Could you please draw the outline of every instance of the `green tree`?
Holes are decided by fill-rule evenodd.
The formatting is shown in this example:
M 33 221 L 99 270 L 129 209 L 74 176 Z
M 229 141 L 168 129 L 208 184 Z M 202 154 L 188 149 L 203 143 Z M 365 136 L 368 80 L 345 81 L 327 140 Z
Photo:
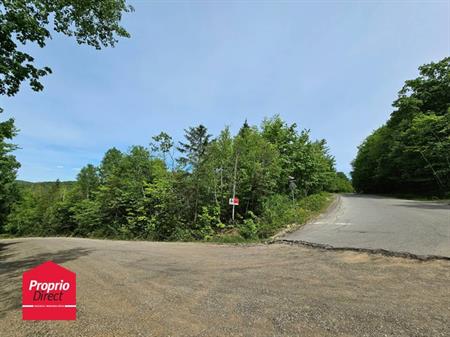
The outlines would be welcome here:
M 17 171 L 20 166 L 15 157 L 12 153 L 17 147 L 9 142 L 15 135 L 17 131 L 14 126 L 14 119 L 10 119 L 4 122 L 0 122 L 0 233 L 1 233 L 7 217 L 11 210 L 12 205 L 19 197 L 17 186 L 15 182 Z M 2 113 L 2 109 L 0 107 L 0 114 Z
M 345 173 L 341 172 L 337 172 L 332 182 L 329 190 L 330 192 L 339 193 L 348 193 L 355 192 L 353 188 L 352 183 Z
M 0 0 L 0 7 L 0 95 L 14 96 L 19 90 L 22 82 L 28 81 L 32 89 L 38 92 L 44 88 L 40 81 L 41 77 L 51 73 L 51 69 L 47 67 L 39 68 L 34 65 L 34 57 L 19 48 L 18 43 L 23 44 L 34 43 L 42 48 L 51 37 L 50 26 L 57 32 L 70 36 L 74 36 L 79 44 L 87 44 L 99 49 L 103 46 L 114 46 L 117 41 L 117 37 L 129 37 L 128 32 L 119 25 L 123 12 L 133 11 L 132 7 L 127 5 L 124 0 L 86 0 L 82 1 L 70 0 L 61 1 L 31 0 Z
M 333 160 L 323 140 L 311 141 L 307 131 L 298 132 L 295 125 L 288 125 L 279 116 L 265 120 L 262 127 L 252 126 L 246 121 L 236 135 L 232 135 L 229 128 L 225 129 L 213 140 L 204 126 L 187 129 L 186 142 L 180 145 L 183 160 L 178 167 L 168 170 L 167 163 L 168 153 L 173 151 L 173 140 L 168 134 L 162 133 L 152 139 L 151 150 L 141 146 L 133 146 L 125 153 L 114 148 L 107 151 L 99 166 L 88 165 L 82 169 L 74 183 L 60 182 L 20 184 L 23 191 L 23 200 L 14 205 L 6 231 L 16 235 L 68 235 L 121 238 L 126 239 L 178 240 L 207 240 L 232 233 L 242 240 L 269 236 L 289 221 L 303 221 L 311 212 L 315 212 L 326 202 L 327 194 L 309 195 L 303 200 L 303 195 L 329 190 L 338 191 L 338 178 L 349 184 L 345 175 L 334 172 Z M 233 222 L 228 200 L 233 194 L 234 187 L 241 204 L 235 208 L 235 218 Z M 293 178 L 298 186 L 297 193 L 292 194 L 289 184 Z M 427 155 L 434 155 L 427 149 Z
M 279 154 L 275 146 L 267 141 L 261 134 L 256 127 L 250 128 L 243 126 L 235 139 L 234 148 L 233 159 L 237 157 L 237 175 L 236 190 L 240 200 L 241 205 L 238 209 L 238 213 L 244 216 L 250 211 L 257 214 L 261 211 L 260 207 L 263 199 L 271 194 L 275 193 L 277 189 L 277 182 L 279 178 L 280 172 Z
M 59 33 L 69 36 L 74 36 L 79 44 L 87 44 L 98 49 L 109 46 L 114 46 L 118 37 L 129 37 L 128 33 L 119 23 L 124 12 L 131 12 L 133 8 L 127 5 L 124 0 L 86 0 L 82 1 L 68 0 L 63 1 L 31 0 L 0 0 L 0 95 L 14 96 L 19 90 L 22 83 L 28 81 L 31 88 L 36 91 L 43 90 L 40 78 L 52 72 L 49 67 L 36 67 L 34 58 L 20 46 L 33 43 L 42 48 L 46 45 L 47 40 L 51 38 L 50 27 Z M 10 144 L 6 143 L 4 139 L 11 139 L 16 133 L 12 119 L 0 123 L 0 231 L 10 210 L 12 204 L 18 195 L 14 181 L 19 165 L 14 156 L 10 154 L 15 148 Z
M 20 200 L 12 205 L 11 211 L 8 215 L 7 224 L 4 231 L 10 234 L 19 236 L 28 235 L 43 235 L 40 231 L 40 225 L 42 217 L 38 206 L 39 200 L 30 190 L 23 190 L 21 194 Z
M 200 125 L 196 127 L 189 127 L 185 132 L 185 137 L 188 142 L 179 142 L 178 150 L 182 155 L 178 160 L 183 167 L 188 166 L 190 169 L 195 170 L 199 164 L 205 152 L 210 140 L 211 136 L 208 132 L 206 126 Z
M 195 127 L 189 127 L 185 132 L 186 142 L 179 142 L 179 146 L 177 148 L 181 155 L 178 159 L 180 166 L 187 169 L 186 176 L 186 193 L 187 199 L 190 203 L 190 208 L 192 209 L 193 221 L 195 223 L 197 219 L 199 207 L 201 190 L 201 179 L 204 172 L 202 165 L 205 153 L 209 144 L 211 136 L 208 132 L 206 127 L 202 125 Z
M 92 164 L 88 164 L 88 165 L 82 168 L 77 176 L 77 180 L 80 191 L 84 199 L 90 199 L 93 193 L 95 192 L 99 185 L 99 181 L 98 171 L 96 167 Z
M 156 136 L 152 137 L 153 141 L 150 145 L 151 151 L 157 154 L 166 164 L 169 159 L 171 160 L 171 169 L 174 170 L 174 161 L 175 163 L 174 154 L 174 144 L 173 140 L 171 136 L 165 132 L 162 132 Z
M 448 157 L 450 142 L 449 130 L 450 110 L 450 58 L 446 58 L 438 62 L 425 65 L 419 67 L 420 76 L 413 80 L 406 81 L 404 87 L 400 90 L 398 98 L 393 104 L 395 109 L 386 124 L 375 131 L 360 146 L 353 164 L 352 180 L 356 190 L 373 193 L 406 193 L 444 195 L 450 193 L 449 178 L 450 165 Z
M 270 119 L 265 119 L 262 124 L 262 136 L 272 144 L 277 150 L 279 154 L 281 171 L 277 185 L 277 193 L 288 193 L 294 185 L 295 187 L 294 194 L 298 196 L 303 196 L 308 194 L 315 193 L 328 189 L 332 181 L 335 174 L 334 165 L 334 158 L 328 152 L 325 140 L 311 142 L 308 130 L 297 131 L 297 124 L 288 125 L 277 115 Z
M 105 182 L 109 179 L 117 174 L 117 170 L 119 166 L 120 161 L 122 160 L 123 156 L 122 152 L 114 147 L 108 150 L 105 154 L 101 162 L 99 169 L 99 173 L 100 179 L 103 184 Z

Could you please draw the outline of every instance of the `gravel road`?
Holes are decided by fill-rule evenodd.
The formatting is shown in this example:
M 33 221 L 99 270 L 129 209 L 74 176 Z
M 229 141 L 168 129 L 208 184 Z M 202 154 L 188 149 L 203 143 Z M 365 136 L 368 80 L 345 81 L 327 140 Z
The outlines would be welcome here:
M 438 260 L 422 262 L 416 260 L 353 252 L 338 252 L 283 244 L 239 246 L 192 243 L 165 243 L 110 241 L 68 238 L 32 238 L 26 239 L 0 240 L 0 337 L 25 336 L 29 337 L 52 336 L 267 336 L 397 336 L 450 336 L 450 261 Z M 47 260 L 53 260 L 77 273 L 77 295 L 78 321 L 21 321 L 21 273 Z
M 396 199 L 392 198 L 376 196 L 350 194 L 340 196 L 337 205 L 332 210 L 315 221 L 284 237 L 287 240 L 296 240 L 329 245 L 336 247 L 342 247 L 376 249 L 383 249 L 395 252 L 405 252 L 423 256 L 433 255 L 450 257 L 450 204 L 442 202 L 432 202 Z

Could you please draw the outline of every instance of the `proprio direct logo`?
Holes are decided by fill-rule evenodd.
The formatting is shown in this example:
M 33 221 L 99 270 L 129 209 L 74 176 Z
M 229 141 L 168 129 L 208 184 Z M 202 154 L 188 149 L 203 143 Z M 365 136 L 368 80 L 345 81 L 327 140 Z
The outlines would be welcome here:
M 22 292 L 22 316 L 23 320 L 76 320 L 76 274 L 69 270 L 51 261 L 48 261 L 38 266 L 23 273 Z

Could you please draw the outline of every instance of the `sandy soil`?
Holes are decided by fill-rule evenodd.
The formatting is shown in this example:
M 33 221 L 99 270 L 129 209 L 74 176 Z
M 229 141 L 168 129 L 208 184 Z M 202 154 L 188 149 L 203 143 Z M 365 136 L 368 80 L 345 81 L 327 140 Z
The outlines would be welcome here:
M 337 252 L 282 244 L 239 246 L 192 243 L 165 243 L 110 241 L 60 238 L 0 240 L 0 337 L 25 336 L 227 336 L 443 336 L 450 336 L 450 261 L 420 261 L 354 252 Z M 53 260 L 77 273 L 78 321 L 21 321 L 21 273 L 47 260 Z

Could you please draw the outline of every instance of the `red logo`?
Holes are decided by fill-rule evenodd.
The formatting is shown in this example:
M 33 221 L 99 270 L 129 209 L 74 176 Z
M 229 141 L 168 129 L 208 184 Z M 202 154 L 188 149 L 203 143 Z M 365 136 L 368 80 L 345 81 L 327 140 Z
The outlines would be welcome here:
M 22 316 L 23 320 L 76 320 L 76 274 L 69 270 L 51 261 L 48 261 L 38 266 L 23 273 L 22 292 Z

